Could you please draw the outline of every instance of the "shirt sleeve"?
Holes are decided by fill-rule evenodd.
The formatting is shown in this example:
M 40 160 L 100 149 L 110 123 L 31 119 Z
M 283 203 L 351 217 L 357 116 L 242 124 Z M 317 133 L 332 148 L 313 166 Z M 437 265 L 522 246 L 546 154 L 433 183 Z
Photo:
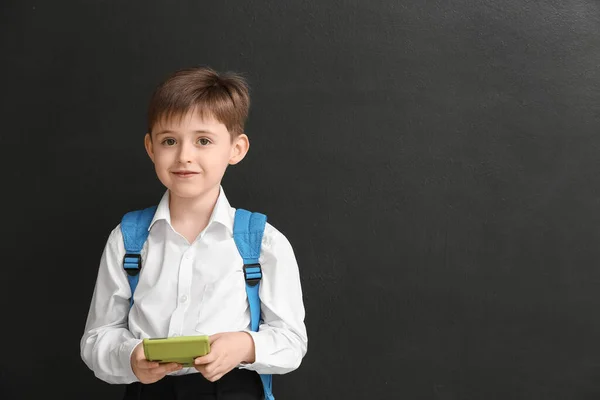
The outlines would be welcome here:
M 82 359 L 98 378 L 108 383 L 115 384 L 124 384 L 134 382 L 138 380 L 132 370 L 130 360 L 131 354 L 141 340 L 135 338 L 128 328 L 129 300 L 131 292 L 127 278 L 122 266 L 122 259 L 125 253 L 122 235 L 119 224 L 110 234 L 102 255 L 92 298 L 83 335 L 80 342 L 80 349 Z
M 307 351 L 308 338 L 304 321 L 305 315 L 299 270 L 292 246 L 284 235 L 267 223 L 262 244 L 260 262 L 263 273 L 259 290 L 261 302 L 261 312 L 262 322 L 257 332 L 247 332 L 252 336 L 255 346 L 255 362 L 251 364 L 242 364 L 240 368 L 253 370 L 261 374 L 285 374 L 298 368 Z

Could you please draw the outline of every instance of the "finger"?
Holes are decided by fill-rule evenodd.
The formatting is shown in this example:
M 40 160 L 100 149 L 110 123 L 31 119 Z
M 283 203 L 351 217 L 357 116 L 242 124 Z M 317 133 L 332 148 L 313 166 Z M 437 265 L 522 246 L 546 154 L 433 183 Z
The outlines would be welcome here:
M 208 364 L 215 361 L 218 357 L 218 355 L 216 352 L 212 352 L 204 356 L 198 357 L 194 360 L 194 364 L 197 365 L 203 365 Z
M 181 369 L 181 365 L 177 363 L 163 363 L 165 364 L 160 364 L 159 367 L 150 370 L 149 372 L 156 376 L 163 376 L 171 372 Z
M 218 374 L 218 375 L 214 377 L 214 381 L 212 382 L 220 380 L 224 375 L 225 374 L 222 373 Z
M 207 376 L 211 376 L 215 375 L 218 371 L 219 369 L 219 365 L 215 365 L 217 364 L 214 362 L 203 366 L 205 367 L 204 368 L 204 371 Z
M 210 374 L 207 378 L 210 382 L 215 382 L 222 378 L 224 374 L 222 373 L 212 373 L 214 374 Z
M 195 368 L 206 378 L 210 377 L 218 373 L 221 367 L 214 362 L 213 363 L 201 365 L 196 366 Z
M 145 359 L 140 359 L 138 360 L 137 361 L 137 367 L 141 369 L 151 369 L 156 368 L 161 364 L 157 363 L 159 362 L 149 361 Z
M 216 334 L 209 336 L 209 342 L 212 346 L 212 343 L 218 339 L 222 336 L 223 336 L 223 333 L 216 333 Z
M 214 382 L 214 380 L 213 380 L 216 375 L 215 373 L 210 373 L 204 370 L 205 371 L 201 372 L 205 379 L 206 379 L 211 382 Z

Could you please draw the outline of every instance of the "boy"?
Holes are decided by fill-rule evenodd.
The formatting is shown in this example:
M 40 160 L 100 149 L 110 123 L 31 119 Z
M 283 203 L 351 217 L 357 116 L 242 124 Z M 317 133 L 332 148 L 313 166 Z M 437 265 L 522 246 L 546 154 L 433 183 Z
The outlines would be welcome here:
M 267 222 L 264 232 L 259 261 L 262 267 L 262 279 L 259 285 L 261 324 L 257 332 L 250 330 L 250 314 L 244 281 L 243 262 L 232 236 L 235 211 L 229 204 L 220 183 L 227 167 L 239 163 L 249 150 L 249 140 L 243 131 L 249 108 L 248 88 L 241 76 L 232 73 L 220 74 L 209 68 L 192 68 L 176 72 L 156 88 L 150 102 L 145 148 L 154 165 L 157 176 L 166 189 L 150 224 L 148 237 L 141 252 L 142 266 L 131 306 L 131 291 L 123 263 L 125 251 L 120 224 L 109 235 L 101 260 L 96 283 L 81 343 L 81 357 L 98 378 L 108 383 L 127 384 L 124 399 L 262 399 L 264 395 L 259 374 L 283 374 L 297 369 L 307 350 L 307 335 L 304 323 L 304 309 L 298 268 L 292 248 L 286 237 Z M 209 335 L 211 353 L 195 359 L 194 367 L 185 368 L 176 363 L 160 364 L 145 359 L 142 338 Z

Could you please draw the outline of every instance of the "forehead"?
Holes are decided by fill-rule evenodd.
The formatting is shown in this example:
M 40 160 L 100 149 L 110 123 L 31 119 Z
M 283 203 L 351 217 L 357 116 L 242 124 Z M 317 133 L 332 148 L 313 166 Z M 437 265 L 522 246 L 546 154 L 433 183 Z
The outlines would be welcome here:
M 205 131 L 217 134 L 222 133 L 228 133 L 226 126 L 215 118 L 211 113 L 206 112 L 202 113 L 195 110 L 191 110 L 185 113 L 171 114 L 162 115 L 157 121 L 152 128 L 152 133 L 156 133 L 162 131 L 180 132 L 180 133 L 200 131 Z

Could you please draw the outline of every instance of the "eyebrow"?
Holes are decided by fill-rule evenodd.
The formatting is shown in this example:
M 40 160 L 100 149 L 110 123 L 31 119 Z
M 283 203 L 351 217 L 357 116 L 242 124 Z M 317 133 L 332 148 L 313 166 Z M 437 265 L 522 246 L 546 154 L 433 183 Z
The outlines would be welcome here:
M 215 135 L 215 133 L 208 130 L 196 130 L 191 133 L 198 134 L 204 134 Z M 157 138 L 159 135 L 168 134 L 172 134 L 177 132 L 170 130 L 163 130 L 156 133 Z

